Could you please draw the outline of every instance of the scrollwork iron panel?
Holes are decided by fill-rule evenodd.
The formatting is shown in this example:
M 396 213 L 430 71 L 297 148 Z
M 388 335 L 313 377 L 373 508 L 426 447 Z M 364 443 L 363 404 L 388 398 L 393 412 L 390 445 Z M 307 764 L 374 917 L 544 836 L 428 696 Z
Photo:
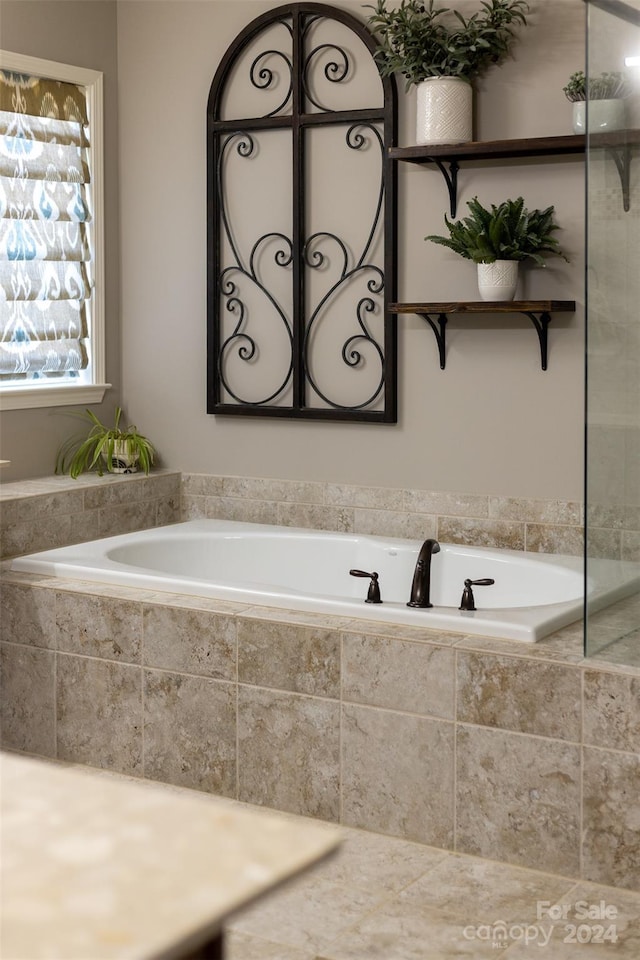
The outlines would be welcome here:
M 395 166 L 388 160 L 388 148 L 396 141 L 396 94 L 392 78 L 380 78 L 373 56 L 377 43 L 363 24 L 341 9 L 314 3 L 293 3 L 273 10 L 251 22 L 229 47 L 213 79 L 208 102 L 208 413 L 383 422 L 396 422 L 396 326 L 387 306 L 395 300 L 396 206 Z

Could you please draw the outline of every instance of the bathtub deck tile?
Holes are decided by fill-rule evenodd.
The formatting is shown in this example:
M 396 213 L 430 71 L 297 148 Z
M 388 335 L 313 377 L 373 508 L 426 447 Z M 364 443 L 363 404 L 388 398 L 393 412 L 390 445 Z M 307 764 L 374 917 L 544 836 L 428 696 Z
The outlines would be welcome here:
M 458 638 L 455 649 L 501 654 L 533 660 L 545 660 L 576 665 L 581 663 L 584 659 L 582 632 L 582 621 L 576 625 L 565 628 L 535 643 L 531 643 L 470 635 Z
M 297 624 L 322 628 L 340 630 L 345 628 L 353 622 L 351 618 L 329 615 L 328 614 L 277 608 L 273 607 L 251 605 L 244 609 L 243 615 L 258 620 L 275 621 L 288 624 Z
M 352 618 L 344 623 L 342 628 L 344 632 L 349 632 L 393 639 L 402 639 L 442 646 L 453 646 L 463 639 L 463 635 L 459 633 L 437 630 L 414 626 L 372 620 L 356 619 Z

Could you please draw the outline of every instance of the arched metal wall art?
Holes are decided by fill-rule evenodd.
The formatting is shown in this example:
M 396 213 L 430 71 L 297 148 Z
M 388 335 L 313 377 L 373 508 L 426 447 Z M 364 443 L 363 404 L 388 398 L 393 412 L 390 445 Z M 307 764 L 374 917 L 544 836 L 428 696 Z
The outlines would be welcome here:
M 377 43 L 362 23 L 341 9 L 317 3 L 292 3 L 275 9 L 250 22 L 228 49 L 214 77 L 208 101 L 208 413 L 383 422 L 396 422 L 396 321 L 386 308 L 395 300 L 396 208 L 395 166 L 388 160 L 388 147 L 396 143 L 396 97 L 393 79 L 380 77 L 373 56 Z

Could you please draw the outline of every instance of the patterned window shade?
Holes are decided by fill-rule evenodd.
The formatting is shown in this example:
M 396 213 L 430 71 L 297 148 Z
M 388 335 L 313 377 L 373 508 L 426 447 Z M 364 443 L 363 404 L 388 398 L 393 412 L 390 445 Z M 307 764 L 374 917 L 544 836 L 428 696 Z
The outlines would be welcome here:
M 76 378 L 88 367 L 88 334 L 93 283 L 89 157 L 89 123 L 84 89 L 76 84 L 0 70 L 0 382 Z

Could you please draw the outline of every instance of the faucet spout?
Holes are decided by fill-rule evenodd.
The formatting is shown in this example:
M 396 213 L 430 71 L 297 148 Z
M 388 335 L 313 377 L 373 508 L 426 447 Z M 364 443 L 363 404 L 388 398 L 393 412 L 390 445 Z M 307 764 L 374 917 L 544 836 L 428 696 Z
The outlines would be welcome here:
M 427 608 L 434 606 L 430 601 L 431 573 L 431 557 L 440 551 L 440 545 L 437 540 L 429 538 L 425 540 L 421 548 L 416 562 L 411 589 L 410 599 L 406 606 L 413 607 Z

